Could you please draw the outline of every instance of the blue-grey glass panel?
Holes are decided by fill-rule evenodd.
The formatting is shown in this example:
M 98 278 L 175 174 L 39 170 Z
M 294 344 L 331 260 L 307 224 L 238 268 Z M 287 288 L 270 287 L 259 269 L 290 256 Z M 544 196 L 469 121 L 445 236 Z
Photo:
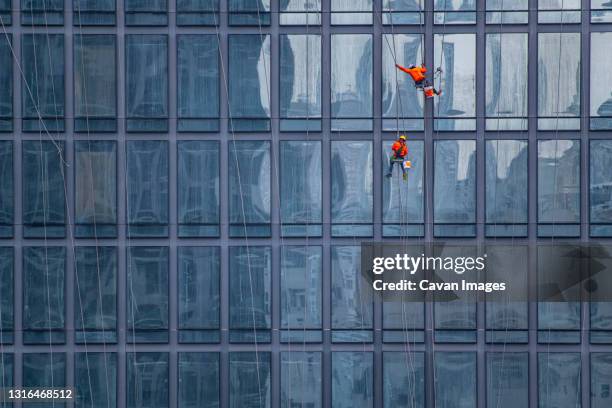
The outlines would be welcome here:
M 21 88 L 22 114 L 22 130 L 26 132 L 64 132 L 65 101 L 64 34 L 23 34 L 21 38 L 22 46 L 21 67 L 24 76 Z M 60 0 L 63 6 L 63 0 Z
M 508 352 L 503 352 L 491 352 L 486 354 L 487 402 L 487 407 L 508 408 L 529 408 L 529 368 L 528 353 Z
M 64 25 L 64 0 L 21 0 L 21 24 L 24 25 L 53 26 Z
M 1 385 L 3 388 L 10 387 L 14 385 L 14 355 L 11 353 L 0 353 L 0 360 L 3 364 L 0 364 L 0 369 Z M 13 402 L 9 400 L 7 396 L 3 395 L 0 398 L 0 408 L 10 408 L 13 406 Z
M 436 352 L 434 356 L 434 369 L 436 374 L 434 379 L 435 395 L 435 407 L 440 408 L 475 408 L 477 405 L 477 369 L 476 352 Z
M 332 246 L 331 251 L 331 329 L 346 332 L 348 338 L 344 339 L 338 338 L 338 341 L 356 342 L 371 341 L 371 332 L 373 321 L 373 297 L 371 284 L 367 280 L 365 275 L 361 273 L 361 248 L 357 246 Z M 355 333 L 352 337 L 350 332 Z
M 117 360 L 116 353 L 112 352 L 89 352 L 75 353 L 74 358 L 75 369 L 74 373 L 75 391 L 75 408 L 113 408 L 117 406 Z
M 610 391 L 612 380 L 612 353 L 590 353 L 590 373 L 591 385 L 590 383 L 591 408 L 606 408 L 612 405 L 612 395 Z
M 442 25 L 463 24 L 476 24 L 476 0 L 434 0 L 434 23 Z
M 280 101 L 281 131 L 321 131 L 321 35 L 280 35 Z
M 132 237 L 145 237 L 168 236 L 168 191 L 169 187 L 168 164 L 168 142 L 152 140 L 129 140 L 127 144 L 127 206 L 128 234 Z
M 128 26 L 164 26 L 168 24 L 168 0 L 125 0 L 125 24 Z
M 218 37 L 212 34 L 208 35 L 196 35 L 180 34 L 177 41 L 178 64 L 177 69 L 177 130 L 185 132 L 213 132 L 219 130 L 219 91 L 220 87 L 219 68 L 219 58 Z
M 64 247 L 23 247 L 23 320 L 22 324 L 24 329 L 23 338 L 24 343 L 39 344 L 64 343 L 65 311 L 65 273 L 66 251 Z
M 320 236 L 322 232 L 322 172 L 321 141 L 280 141 L 280 205 L 282 229 L 281 233 L 285 236 Z
M 476 145 L 474 140 L 436 140 L 434 144 L 434 223 L 439 224 L 448 224 L 448 228 L 439 235 L 461 235 L 461 224 L 474 224 L 476 215 Z M 453 233 L 456 229 L 457 234 Z
M 176 7 L 177 14 L 176 17 L 176 22 L 177 26 L 204 26 L 219 25 L 219 0 L 177 0 Z
M 371 352 L 332 352 L 332 374 L 331 372 L 332 406 L 335 408 L 373 408 L 374 401 L 373 388 L 373 357 Z
M 537 88 L 538 100 L 538 130 L 580 130 L 581 89 L 580 91 L 581 53 L 581 33 L 565 33 L 538 33 L 538 84 Z
M 75 248 L 74 320 L 76 332 L 75 341 L 79 343 L 97 343 L 116 342 L 117 320 L 117 249 L 113 247 L 100 246 L 92 247 L 84 247 L 80 246 Z
M 516 131 L 522 131 L 527 130 L 527 102 L 528 86 L 525 80 L 528 76 L 528 33 L 488 33 L 486 39 L 486 130 L 493 131 L 509 130 Z
M 220 405 L 220 372 L 219 353 L 205 352 L 178 352 L 178 408 L 199 408 L 203 407 L 212 408 L 218 408 Z
M 168 35 L 128 34 L 126 38 L 125 52 L 126 56 L 126 131 L 131 132 L 166 132 L 168 128 Z M 145 4 L 149 0 L 144 0 Z
M 29 353 L 23 354 L 22 381 L 23 387 L 34 388 L 53 388 L 57 389 L 66 387 L 66 354 L 62 352 L 51 352 L 49 353 Z M 65 407 L 66 404 L 57 400 L 50 402 L 22 403 L 22 407 L 27 408 L 52 408 Z
M 607 23 L 612 22 L 612 3 L 608 0 L 591 0 L 591 23 Z
M 434 39 L 434 51 L 435 67 L 441 67 L 442 73 L 434 81 L 435 88 L 442 91 L 442 95 L 434 98 L 435 130 L 444 131 L 472 131 L 476 129 L 475 119 L 476 97 L 476 34 L 435 34 Z
M 22 194 L 23 204 L 23 234 L 25 238 L 58 238 L 64 236 L 66 215 L 65 210 L 65 192 L 64 145 L 64 141 L 38 141 L 32 140 L 22 142 L 22 178 L 23 190 Z
M 127 367 L 126 408 L 167 408 L 169 405 L 169 356 L 167 352 L 129 352 L 127 355 Z
M 423 352 L 402 351 L 404 352 L 383 352 L 383 399 L 385 408 L 407 407 L 414 408 L 425 408 L 425 365 L 424 356 Z
M 422 140 L 416 140 L 407 142 L 409 151 L 406 159 L 411 162 L 411 167 L 407 172 L 407 181 L 402 180 L 399 169 L 395 169 L 393 177 L 383 177 L 382 181 L 383 185 L 382 207 L 383 219 L 383 236 L 423 235 L 421 234 L 411 234 L 412 231 L 417 232 L 423 229 L 424 215 L 424 144 Z M 393 141 L 382 141 L 382 174 L 388 174 L 392 153 L 391 148 Z M 415 229 L 412 224 L 420 224 Z
M 230 236 L 248 236 L 261 237 L 270 236 L 271 208 L 271 173 L 270 141 L 235 141 L 229 144 L 229 205 Z
M 538 408 L 577 408 L 582 406 L 581 399 L 581 353 L 562 353 L 538 352 Z
M 180 237 L 191 237 L 218 236 L 220 219 L 219 194 L 220 184 L 219 153 L 219 142 L 215 141 L 181 141 L 177 142 L 178 158 L 178 179 L 177 183 L 178 189 L 178 233 Z
M 601 130 L 612 129 L 612 76 L 607 68 L 612 65 L 612 53 L 604 52 L 597 52 L 597 50 L 602 50 L 607 49 L 612 41 L 612 32 L 603 32 L 599 33 L 591 33 L 591 50 L 596 51 L 591 53 L 590 74 L 591 81 L 590 82 L 590 130 Z M 610 2 L 610 20 L 612 23 L 612 2 Z
M 11 132 L 13 128 L 13 56 L 11 51 L 12 41 L 12 34 L 8 34 L 0 37 L 0 64 L 3 68 L 0 72 L 0 132 Z M 0 11 L 0 17 L 6 26 L 6 20 L 1 9 Z
M 499 0 L 486 0 L 486 24 L 527 24 L 529 19 L 528 10 L 528 0 L 515 0 L 511 1 Z
M 267 408 L 271 407 L 271 352 L 229 352 L 229 408 Z
M 303 352 L 290 351 L 281 353 L 280 357 L 281 361 L 280 365 L 281 389 L 280 394 L 281 404 L 281 408 L 291 408 L 298 407 L 321 408 L 323 405 L 322 382 L 322 357 L 320 352 Z
M 210 342 L 219 340 L 220 312 L 220 252 L 219 247 L 178 247 L 178 300 L 179 304 L 178 311 L 179 340 L 183 342 Z
M 0 0 L 0 18 L 5 26 L 9 26 L 12 25 L 12 0 Z
M 493 230 L 487 232 L 487 236 L 497 236 L 504 235 L 501 229 L 497 230 L 493 228 L 500 224 L 507 226 L 512 226 L 516 224 L 528 224 L 528 144 L 526 140 L 486 140 L 485 186 L 486 200 L 486 221 L 488 230 L 492 223 Z
M 331 130 L 336 131 L 372 131 L 373 101 L 373 58 L 372 35 L 368 34 L 333 34 L 331 38 L 331 111 L 332 119 Z
M 424 0 L 404 0 L 400 1 L 388 0 L 383 0 L 382 7 L 382 20 L 383 24 L 400 25 L 421 25 L 425 24 L 425 16 L 423 12 Z
M 14 215 L 14 203 L 15 195 L 14 191 L 13 152 L 13 145 L 12 141 L 0 141 L 0 174 L 3 174 L 0 178 L 0 238 L 7 238 L 12 237 L 13 233 Z
M 270 25 L 270 0 L 228 0 L 228 6 L 229 14 L 228 21 L 229 25 L 260 26 L 266 26 Z
M 96 35 L 75 34 L 73 42 L 74 46 L 74 108 L 75 112 L 74 127 L 75 132 L 112 132 L 117 130 L 117 90 L 116 57 L 116 35 L 94 34 Z
M 283 246 L 281 250 L 280 293 L 281 315 L 281 329 L 296 331 L 299 336 L 300 331 L 315 330 L 320 330 L 322 325 L 322 248 L 318 246 Z
M 100 238 L 115 237 L 117 233 L 117 174 L 116 165 L 117 145 L 115 141 L 86 141 L 74 141 L 75 158 L 75 237 L 96 237 Z
M 589 162 L 590 168 L 589 177 L 589 195 L 591 236 L 608 236 L 612 235 L 612 210 L 612 172 L 609 171 L 612 167 L 612 141 L 608 140 L 591 140 L 589 149 L 590 157 Z
M 373 0 L 331 0 L 331 25 L 372 25 L 372 18 Z
M 0 332 L 0 344 L 13 343 L 14 317 L 14 308 L 13 304 L 14 300 L 14 250 L 10 247 L 0 247 Z M 0 398 L 0 407 L 2 402 Z
M 564 224 L 578 224 L 580 220 L 580 140 L 567 140 L 556 139 L 552 140 L 538 140 L 538 223 L 549 226 L 552 235 L 562 235 Z M 540 230 L 540 236 L 544 232 Z
M 279 19 L 280 25 L 321 25 L 321 0 L 285 0 L 280 3 L 280 14 Z
M 424 61 L 424 37 L 419 34 L 383 34 L 382 47 L 382 96 L 383 130 L 400 130 L 404 131 L 411 130 L 423 130 L 423 108 L 424 100 L 421 91 L 414 86 L 414 82 L 410 76 L 396 68 L 395 63 L 406 67 L 412 64 L 419 65 Z
M 116 24 L 116 0 L 72 0 L 73 6 L 73 26 L 111 26 Z
M 245 35 L 229 35 L 228 39 L 229 55 L 229 121 L 228 126 L 230 132 L 240 131 L 266 132 L 270 131 L 270 35 L 247 34 Z
M 237 246 L 229 248 L 229 292 L 229 322 L 230 330 L 235 330 L 237 334 L 235 338 L 250 342 L 259 340 L 266 337 L 271 326 L 271 299 L 272 249 L 268 246 Z
M 551 23 L 581 23 L 581 0 L 538 0 L 538 23 L 542 24 Z
M 373 185 L 372 181 L 373 173 L 372 163 L 373 147 L 371 141 L 332 141 L 331 148 L 331 200 L 332 236 L 372 236 L 373 211 Z
M 169 296 L 168 290 L 169 276 L 169 252 L 168 247 L 130 247 L 127 252 L 127 271 L 126 275 L 127 293 L 127 331 L 126 336 L 128 342 L 168 342 Z

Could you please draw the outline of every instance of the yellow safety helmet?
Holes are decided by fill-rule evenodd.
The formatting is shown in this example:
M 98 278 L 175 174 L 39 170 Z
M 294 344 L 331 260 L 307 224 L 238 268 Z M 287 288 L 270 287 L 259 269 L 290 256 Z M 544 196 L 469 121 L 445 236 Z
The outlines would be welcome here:
M 405 135 L 401 135 L 400 134 L 399 139 L 403 140 L 407 140 L 407 139 Z

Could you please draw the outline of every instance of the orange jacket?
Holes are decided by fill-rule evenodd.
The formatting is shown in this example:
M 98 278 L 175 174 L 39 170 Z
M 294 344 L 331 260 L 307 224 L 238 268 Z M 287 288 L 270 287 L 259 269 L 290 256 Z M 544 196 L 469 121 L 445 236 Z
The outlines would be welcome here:
M 403 158 L 407 155 L 408 151 L 408 147 L 405 143 L 403 144 L 398 141 L 397 141 L 392 145 L 392 149 L 395 154 L 395 157 Z
M 433 86 L 425 86 L 425 87 L 423 90 L 424 93 L 426 98 L 431 98 L 435 95 L 440 95 L 441 93 L 441 92 L 436 90 Z
M 406 68 L 396 64 L 396 67 L 404 72 L 405 72 L 410 75 L 415 82 L 423 81 L 426 77 L 425 74 L 428 70 L 423 66 L 417 66 L 413 68 Z

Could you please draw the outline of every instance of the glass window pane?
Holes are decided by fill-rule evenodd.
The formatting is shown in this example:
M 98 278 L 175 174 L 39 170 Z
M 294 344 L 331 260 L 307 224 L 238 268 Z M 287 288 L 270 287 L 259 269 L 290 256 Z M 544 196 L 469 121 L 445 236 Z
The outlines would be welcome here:
M 607 23 L 612 22 L 612 3 L 608 0 L 591 0 L 591 23 Z
M 424 354 L 421 352 L 408 352 L 383 352 L 383 394 L 385 408 L 407 407 L 414 408 L 425 408 L 425 367 Z
M 475 236 L 476 201 L 476 145 L 474 140 L 439 140 L 434 142 L 434 224 L 434 235 L 439 236 Z
M 220 388 L 219 379 L 220 373 L 219 354 L 210 352 L 205 353 L 195 352 L 178 352 L 178 408 L 199 408 L 203 407 L 212 408 L 218 408 L 220 403 Z
M 436 373 L 434 380 L 435 407 L 440 408 L 476 408 L 477 404 L 477 365 L 475 352 L 436 352 L 434 356 L 434 369 Z
M 12 25 L 12 0 L 0 0 L 0 17 L 2 20 L 5 26 L 9 26 Z
M 543 236 L 579 236 L 580 211 L 580 140 L 562 140 L 556 139 L 554 140 L 538 140 L 538 235 Z
M 168 282 L 169 254 L 168 247 L 129 247 L 127 257 L 127 324 L 128 330 L 126 334 L 128 342 L 160 343 L 168 341 L 168 325 L 169 303 Z
M 168 9 L 168 0 L 125 0 L 125 25 L 130 26 L 166 26 L 168 23 L 168 17 L 167 13 Z
M 75 341 L 79 343 L 96 343 L 117 342 L 117 249 L 113 247 L 97 247 L 75 247 L 75 278 L 74 309 L 75 328 L 77 329 Z
M 167 408 L 169 405 L 169 355 L 165 352 L 140 352 L 136 353 L 130 352 L 127 355 L 127 384 L 126 391 L 127 397 L 126 408 Z
M 213 132 L 219 130 L 219 58 L 218 37 L 214 35 L 194 35 L 180 34 L 177 41 L 178 54 L 177 69 L 177 111 L 178 115 L 177 130 L 181 132 Z
M 527 24 L 529 17 L 528 12 L 529 0 L 514 0 L 510 1 L 502 0 L 486 0 L 486 24 Z
M 372 85 L 373 67 L 372 34 L 333 34 L 331 38 L 331 110 L 332 118 L 331 127 L 332 131 L 371 131 L 373 127 L 372 119 L 373 113 L 373 90 Z M 354 4 L 351 0 L 348 4 Z
M 204 26 L 219 25 L 219 0 L 177 0 L 176 5 L 177 10 L 176 23 L 177 26 Z
M 1 384 L 3 388 L 10 387 L 14 385 L 14 355 L 11 353 L 0 353 L 0 360 L 3 362 L 0 366 L 0 375 L 2 379 L 2 384 Z M 9 401 L 8 396 L 2 395 L 4 396 L 0 396 L 0 408 L 13 408 L 13 402 Z
M 491 352 L 486 354 L 487 386 L 487 407 L 508 408 L 529 408 L 529 392 L 528 353 L 501 352 Z
M 322 172 L 321 141 L 280 141 L 280 185 L 281 227 L 283 236 L 321 236 L 322 232 Z
M 22 385 L 29 388 L 53 388 L 57 389 L 66 387 L 66 355 L 62 352 L 54 352 L 52 353 L 29 353 L 23 354 L 23 367 L 22 376 L 23 380 Z M 58 401 L 48 402 L 22 403 L 23 408 L 64 408 L 66 404 Z
M 168 128 L 168 35 L 151 35 L 129 34 L 126 38 L 125 52 L 126 56 L 126 132 L 167 132 Z M 150 0 L 137 0 L 149 5 Z
M 21 89 L 22 111 L 22 130 L 26 132 L 64 132 L 65 99 L 64 42 L 64 34 L 23 34 L 21 38 L 22 46 L 21 66 L 24 76 Z M 59 2 L 63 6 L 63 0 Z
M 263 352 L 229 352 L 229 408 L 271 408 L 271 357 L 270 352 Z
M 465 131 L 476 130 L 475 112 L 476 78 L 476 34 L 434 34 L 434 50 L 435 68 L 441 67 L 442 71 L 439 78 L 433 82 L 436 89 L 442 90 L 442 95 L 434 98 L 434 113 L 436 118 L 434 122 L 436 131 L 453 131 L 460 130 Z
M 270 0 L 228 0 L 229 17 L 228 21 L 229 25 L 260 26 L 266 26 L 270 25 Z
M 271 296 L 272 252 L 271 247 L 267 246 L 248 247 L 244 246 L 236 246 L 229 249 L 230 296 L 229 311 L 230 341 L 235 342 L 270 342 L 271 317 Z
M 331 312 L 332 342 L 372 342 L 373 308 L 373 298 L 372 287 L 365 275 L 361 273 L 361 248 L 357 246 L 332 246 L 331 251 Z
M 9 132 L 13 130 L 13 56 L 11 51 L 12 41 L 12 37 L 11 33 L 0 37 L 0 64 L 3 68 L 0 72 L 0 132 Z M 0 9 L 0 18 L 2 18 L 6 26 L 6 22 L 4 14 Z
M 372 25 L 372 12 L 373 4 L 372 0 L 331 0 L 331 12 L 332 10 L 331 21 L 331 25 Z
M 151 140 L 141 141 L 131 140 L 127 142 L 127 205 L 128 233 L 130 237 L 155 237 L 168 236 L 168 191 L 169 187 L 168 178 L 168 142 Z
M 219 163 L 219 142 L 213 141 L 177 141 L 178 157 L 178 179 L 177 183 L 178 189 L 177 193 L 178 207 L 178 233 L 180 237 L 214 237 L 219 236 L 220 211 L 219 204 L 220 174 Z
M 495 34 L 489 33 L 486 38 L 486 130 L 493 131 L 509 130 L 520 131 L 527 130 L 527 105 L 528 75 L 528 35 L 524 33 L 513 33 Z
M 281 352 L 281 364 L 280 368 L 281 372 L 281 397 L 281 408 L 295 408 L 299 407 L 318 408 L 322 408 L 323 404 L 322 387 L 322 358 L 320 352 L 300 352 L 291 351 L 287 352 Z
M 528 210 L 528 142 L 524 140 L 486 140 L 486 149 L 485 181 L 486 203 L 486 236 L 527 236 Z
M 412 64 L 420 65 L 424 59 L 424 37 L 419 34 L 383 34 L 382 47 L 382 84 L 382 92 L 383 130 L 392 131 L 423 130 L 423 97 L 421 91 L 416 88 L 411 77 L 395 68 L 395 63 L 405 67 Z M 392 13 L 395 19 L 396 13 Z
M 609 171 L 612 167 L 612 140 L 591 140 L 589 149 L 590 157 L 589 161 L 590 167 L 590 192 L 589 196 L 590 214 L 590 235 L 595 237 L 604 236 L 612 236 L 612 213 L 609 208 L 612 208 L 612 172 Z
M 476 0 L 434 0 L 434 23 L 442 25 L 461 24 L 476 24 Z
M 271 230 L 271 185 L 270 141 L 235 141 L 229 144 L 229 203 L 230 235 L 239 237 L 243 236 L 262 237 L 270 236 Z
M 591 353 L 590 372 L 591 386 L 590 384 L 591 398 L 591 408 L 606 408 L 612 405 L 612 396 L 610 392 L 610 387 L 612 383 L 612 354 L 608 353 Z
M 406 0 L 399 2 L 391 0 L 383 0 L 382 7 L 382 18 L 383 24 L 400 25 L 425 25 L 424 0 Z
M 332 352 L 332 382 L 331 386 L 332 390 L 332 406 L 335 408 L 373 408 L 374 399 L 373 390 L 373 357 L 371 352 Z
M 538 130 L 580 130 L 580 111 L 581 107 L 580 76 L 581 66 L 580 53 L 580 33 L 538 33 L 538 42 L 538 126 Z
M 612 53 L 604 52 L 591 52 L 590 75 L 591 80 L 590 83 L 590 130 L 597 130 L 612 129 L 612 71 L 606 67 L 612 66 Z M 591 50 L 603 50 L 607 49 L 612 41 L 612 32 L 603 33 L 591 33 Z M 612 10 L 610 10 L 610 20 L 612 23 Z
M 218 342 L 220 338 L 219 332 L 220 320 L 220 252 L 219 247 L 178 247 L 178 269 L 179 291 L 178 296 L 179 306 L 178 310 L 179 342 L 191 343 L 206 342 Z
M 318 246 L 282 246 L 281 251 L 280 290 L 281 318 L 281 341 L 288 342 L 322 342 L 321 330 L 322 324 L 322 248 Z
M 10 247 L 0 247 L 0 332 L 0 344 L 9 344 L 13 342 L 14 318 L 14 308 L 13 304 L 14 300 L 14 250 Z M 0 398 L 0 406 L 2 406 L 2 401 Z
M 14 203 L 15 195 L 14 191 L 13 152 L 13 143 L 10 141 L 0 141 L 0 174 L 3 174 L 0 178 L 0 238 L 8 238 L 13 236 L 14 212 Z
M 21 0 L 21 24 L 25 26 L 31 25 L 34 26 L 56 26 L 64 24 L 64 0 Z
M 115 35 L 92 35 L 74 34 L 74 100 L 75 107 L 74 132 L 112 132 L 117 130 L 117 113 L 116 42 Z
M 280 112 L 281 118 L 280 131 L 321 131 L 321 35 L 280 35 Z
M 230 132 L 270 132 L 270 35 L 250 35 L 229 35 L 228 39 L 229 55 L 229 102 L 229 121 L 228 126 Z
M 540 352 L 538 355 L 538 408 L 577 408 L 582 406 L 581 401 L 581 362 L 580 353 L 547 353 Z
M 75 369 L 74 373 L 75 385 L 75 408 L 112 408 L 117 406 L 117 358 L 115 353 L 97 352 L 88 351 L 87 353 L 75 353 Z
M 538 0 L 538 23 L 542 24 L 549 23 L 581 23 L 581 0 Z
M 73 26 L 111 26 L 116 24 L 116 18 L 115 14 L 116 10 L 116 0 L 72 0 L 73 8 Z
M 287 0 L 280 3 L 280 18 L 279 16 L 280 25 L 321 25 L 321 0 Z
M 115 237 L 117 233 L 117 174 L 116 165 L 117 145 L 115 141 L 87 141 L 74 141 L 75 152 L 75 237 L 95 237 L 100 238 Z
M 373 175 L 372 160 L 373 149 L 371 141 L 332 141 L 331 148 L 331 200 L 332 236 L 371 236 L 373 232 L 373 184 L 372 179 Z

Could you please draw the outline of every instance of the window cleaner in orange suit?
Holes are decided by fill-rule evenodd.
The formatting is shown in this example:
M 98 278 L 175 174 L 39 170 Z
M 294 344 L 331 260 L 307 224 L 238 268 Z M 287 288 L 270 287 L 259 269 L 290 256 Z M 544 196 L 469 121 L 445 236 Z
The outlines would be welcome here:
M 426 80 L 424 84 L 423 93 L 424 91 L 425 98 L 429 99 L 436 95 L 438 96 L 442 94 L 442 90 L 436 90 L 434 87 L 430 82 Z
M 419 66 L 415 66 L 414 64 L 409 65 L 408 68 L 406 68 L 398 64 L 394 64 L 397 68 L 411 76 L 414 82 L 417 89 L 422 89 L 426 76 L 427 68 L 423 65 Z
M 401 135 L 398 140 L 394 142 L 391 148 L 393 152 L 393 154 L 390 159 L 389 168 L 386 177 L 392 177 L 393 167 L 395 163 L 400 164 L 402 170 L 403 176 L 403 180 L 407 180 L 407 176 L 406 169 L 411 167 L 411 161 L 405 161 L 405 158 L 408 153 L 408 148 L 406 144 L 406 135 Z

